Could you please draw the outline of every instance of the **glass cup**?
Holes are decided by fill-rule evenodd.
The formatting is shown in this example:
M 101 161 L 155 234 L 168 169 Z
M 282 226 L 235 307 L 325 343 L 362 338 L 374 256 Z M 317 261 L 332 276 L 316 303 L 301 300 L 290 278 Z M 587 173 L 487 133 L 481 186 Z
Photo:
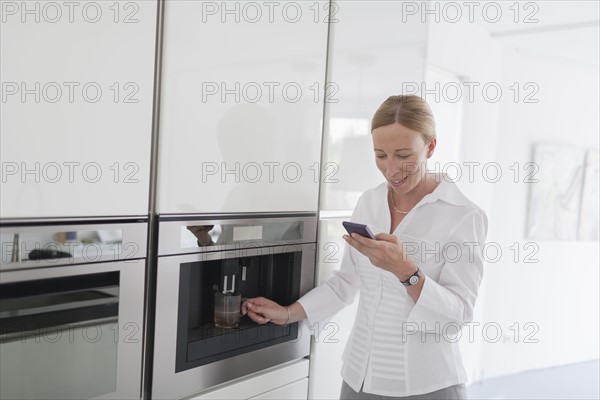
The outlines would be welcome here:
M 216 292 L 215 295 L 214 320 L 215 326 L 219 328 L 231 329 L 238 327 L 241 313 L 241 307 L 242 299 L 241 294 L 228 292 L 224 294 L 220 292 Z

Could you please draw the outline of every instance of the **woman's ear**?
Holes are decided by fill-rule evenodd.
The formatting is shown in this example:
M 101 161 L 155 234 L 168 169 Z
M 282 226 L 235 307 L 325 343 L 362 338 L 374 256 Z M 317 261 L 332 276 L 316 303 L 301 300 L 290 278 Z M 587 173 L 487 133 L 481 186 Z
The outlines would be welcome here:
M 427 158 L 429 158 L 433 155 L 437 142 L 437 140 L 434 136 L 429 142 L 427 146 L 428 146 L 427 153 Z

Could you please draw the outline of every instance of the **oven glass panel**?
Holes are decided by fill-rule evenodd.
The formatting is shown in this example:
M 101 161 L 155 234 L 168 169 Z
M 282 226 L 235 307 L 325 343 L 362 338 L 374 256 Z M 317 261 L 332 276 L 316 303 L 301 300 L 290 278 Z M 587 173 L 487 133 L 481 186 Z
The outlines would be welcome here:
M 294 323 L 284 327 L 272 324 L 258 325 L 247 316 L 240 317 L 239 326 L 232 328 L 221 328 L 215 326 L 215 292 L 232 291 L 244 298 L 264 296 L 286 306 L 299 298 L 300 289 L 301 251 L 292 252 L 186 263 L 181 264 L 177 333 L 176 372 L 185 370 L 294 339 L 298 338 L 298 324 Z
M 116 390 L 117 376 L 118 315 L 119 297 L 119 271 L 1 284 L 0 289 L 0 378 L 0 398 L 52 399 L 77 399 L 98 397 Z

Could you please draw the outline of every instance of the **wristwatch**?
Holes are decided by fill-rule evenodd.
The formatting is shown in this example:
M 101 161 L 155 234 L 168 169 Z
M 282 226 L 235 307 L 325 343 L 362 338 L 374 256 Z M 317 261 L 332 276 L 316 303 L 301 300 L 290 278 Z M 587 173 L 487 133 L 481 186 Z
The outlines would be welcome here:
M 417 284 L 419 282 L 420 278 L 420 271 L 418 267 L 417 266 L 417 270 L 410 278 L 405 281 L 401 281 L 401 283 L 405 286 L 413 286 Z

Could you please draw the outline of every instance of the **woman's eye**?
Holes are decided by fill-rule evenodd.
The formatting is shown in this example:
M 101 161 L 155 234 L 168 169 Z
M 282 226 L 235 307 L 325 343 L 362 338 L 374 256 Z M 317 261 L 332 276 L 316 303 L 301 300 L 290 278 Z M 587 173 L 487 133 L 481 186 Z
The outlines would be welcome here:
M 409 155 L 397 155 L 397 157 L 401 159 L 405 159 L 411 156 Z
M 379 159 L 382 159 L 386 157 L 385 155 L 377 155 L 375 156 Z

